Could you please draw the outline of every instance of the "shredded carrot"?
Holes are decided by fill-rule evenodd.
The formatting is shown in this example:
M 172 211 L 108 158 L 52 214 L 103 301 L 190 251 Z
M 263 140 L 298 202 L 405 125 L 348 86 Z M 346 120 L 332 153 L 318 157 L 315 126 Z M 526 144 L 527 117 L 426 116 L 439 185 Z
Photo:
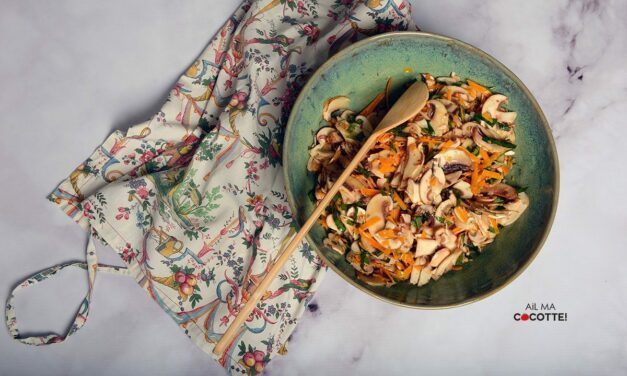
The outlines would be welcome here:
M 364 231 L 360 231 L 360 234 L 363 239 L 367 242 L 374 248 L 384 253 L 384 254 L 389 255 L 392 251 L 387 248 L 386 248 L 373 238 L 368 232 Z
M 393 208 L 390 212 L 387 219 L 391 221 L 395 224 L 396 224 L 400 216 L 401 209 L 397 206 L 398 207 Z
M 383 173 L 387 173 L 392 172 L 396 170 L 396 168 L 393 163 L 393 161 L 389 158 L 385 158 L 387 159 L 381 159 L 380 162 L 379 170 Z
M 490 161 L 490 159 L 489 155 L 483 148 L 479 148 L 479 152 L 482 160 L 484 160 L 484 163 L 481 165 L 485 166 L 485 163 Z
M 476 156 L 468 151 L 466 148 L 462 147 L 458 147 L 457 149 L 463 151 L 474 163 L 478 165 L 480 161 L 480 159 Z
M 390 229 L 383 229 L 385 230 L 381 230 L 377 233 L 380 237 L 385 238 L 395 238 L 396 236 L 396 234 L 394 230 Z
M 400 209 L 405 210 L 407 209 L 407 207 L 403 200 L 401 198 L 397 193 L 398 192 L 394 192 L 393 198 L 395 202 L 399 205 Z
M 369 197 L 375 196 L 375 195 L 380 193 L 380 190 L 368 188 L 361 188 L 360 191 L 362 194 L 363 195 Z
M 491 91 L 485 87 L 471 80 L 467 80 L 467 84 L 473 89 L 480 92 L 482 94 L 491 94 Z
M 400 258 L 400 260 L 406 264 L 411 265 L 413 266 L 414 260 L 414 258 L 411 252 L 405 252 Z
M 447 100 L 451 101 L 452 100 L 452 96 L 453 94 L 451 90 L 447 90 L 446 96 Z
M 502 179 L 502 175 L 496 172 L 485 170 L 481 173 L 481 178 L 479 179 L 483 180 L 491 178 L 498 179 Z
M 451 140 L 447 140 L 445 143 L 440 146 L 440 150 L 445 150 L 451 147 L 455 144 L 455 142 Z
M 492 122 L 493 120 L 492 116 L 489 113 L 485 112 L 483 114 L 482 112 L 482 117 L 488 121 L 488 122 Z
M 499 232 L 498 224 L 495 218 L 490 218 L 490 222 L 495 234 L 498 234 Z
M 457 227 L 456 227 L 452 229 L 453 234 L 458 235 L 464 231 L 465 231 L 464 229 Z
M 463 208 L 464 207 L 459 206 L 454 209 L 455 212 L 462 221 L 462 222 L 467 223 L 469 218 L 468 212 Z
M 471 191 L 474 195 L 478 194 L 481 188 L 480 185 L 479 172 L 478 168 L 474 168 L 472 172 L 471 179 Z
M 369 219 L 359 228 L 363 229 L 366 229 L 381 221 L 381 218 L 379 217 L 373 217 Z
M 367 116 L 373 112 L 380 103 L 385 97 L 385 93 L 381 92 L 361 111 L 360 115 L 365 116 Z
M 428 236 L 425 230 L 423 230 L 420 235 L 421 239 L 428 239 Z

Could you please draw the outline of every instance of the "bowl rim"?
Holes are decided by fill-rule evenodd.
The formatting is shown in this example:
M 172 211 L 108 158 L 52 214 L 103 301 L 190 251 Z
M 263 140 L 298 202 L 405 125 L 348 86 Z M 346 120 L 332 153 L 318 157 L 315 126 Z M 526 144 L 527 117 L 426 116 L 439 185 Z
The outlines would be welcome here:
M 551 152 L 555 161 L 555 168 L 553 176 L 553 182 L 554 192 L 549 219 L 543 231 L 540 241 L 528 259 L 501 285 L 468 299 L 455 303 L 439 305 L 420 305 L 405 303 L 377 294 L 358 284 L 336 267 L 318 248 L 308 231 L 305 237 L 309 244 L 329 267 L 344 280 L 361 291 L 382 301 L 399 306 L 424 310 L 433 310 L 454 308 L 464 306 L 488 298 L 505 288 L 523 273 L 536 258 L 543 246 L 553 225 L 559 200 L 560 170 L 556 145 L 547 119 L 536 99 L 520 79 L 508 68 L 498 60 L 482 50 L 463 41 L 444 35 L 420 31 L 401 31 L 385 33 L 366 38 L 350 45 L 338 52 L 322 64 L 310 77 L 295 101 L 289 116 L 283 140 L 289 140 L 294 127 L 295 110 L 304 99 L 305 94 L 329 67 L 361 47 L 381 40 L 399 37 L 406 37 L 434 39 L 446 42 L 457 47 L 466 49 L 495 65 L 522 90 L 523 94 L 529 98 L 534 109 L 540 116 L 542 126 L 547 134 Z M 288 171 L 289 160 L 285 152 L 287 143 L 283 142 L 282 165 L 288 203 L 292 212 L 296 214 L 296 207 L 291 188 Z M 294 214 L 294 220 L 297 231 L 302 226 Z

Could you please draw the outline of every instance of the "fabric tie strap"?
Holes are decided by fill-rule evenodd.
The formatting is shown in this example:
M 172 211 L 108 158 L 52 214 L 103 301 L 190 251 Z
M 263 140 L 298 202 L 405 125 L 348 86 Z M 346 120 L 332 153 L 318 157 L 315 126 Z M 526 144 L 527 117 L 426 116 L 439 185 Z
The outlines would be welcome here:
M 86 251 L 86 262 L 74 261 L 56 265 L 34 274 L 23 281 L 16 286 L 11 293 L 7 301 L 5 309 L 7 327 L 13 338 L 25 344 L 37 346 L 63 342 L 66 338 L 70 336 L 80 329 L 85 323 L 89 314 L 90 302 L 93 290 L 96 275 L 98 271 L 122 275 L 129 275 L 127 268 L 102 264 L 98 264 L 94 241 L 94 237 L 90 235 Z M 17 291 L 34 285 L 49 278 L 65 268 L 73 266 L 86 269 L 88 273 L 88 289 L 86 294 L 80 304 L 72 324 L 65 335 L 60 335 L 53 333 L 45 335 L 25 336 L 21 336 L 18 329 L 15 308 L 13 300 Z

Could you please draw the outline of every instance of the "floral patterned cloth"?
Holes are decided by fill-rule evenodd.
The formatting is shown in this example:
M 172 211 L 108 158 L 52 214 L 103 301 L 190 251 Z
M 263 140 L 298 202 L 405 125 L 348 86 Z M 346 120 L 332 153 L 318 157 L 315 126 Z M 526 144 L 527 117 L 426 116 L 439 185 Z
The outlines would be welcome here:
M 87 318 L 91 289 L 97 270 L 124 272 L 133 277 L 190 338 L 200 348 L 212 356 L 213 347 L 257 284 L 262 279 L 291 229 L 292 214 L 288 208 L 281 168 L 281 146 L 286 122 L 294 100 L 309 75 L 330 56 L 348 44 L 366 36 L 386 31 L 414 29 L 408 4 L 400 0 L 369 0 L 365 2 L 346 0 L 265 0 L 244 2 L 213 38 L 205 50 L 178 81 L 162 109 L 147 122 L 131 127 L 126 134 L 116 131 L 48 197 L 95 237 L 112 246 L 128 266 L 126 271 L 97 265 L 94 246 L 88 247 L 87 264 L 75 264 L 89 270 L 90 289 L 67 336 L 82 326 Z M 217 361 L 232 373 L 258 374 L 274 354 L 285 352 L 285 344 L 327 268 L 307 244 L 303 243 L 293 255 L 227 351 Z M 20 337 L 10 299 L 7 305 L 8 326 L 15 338 L 29 344 L 44 344 L 62 341 L 66 336 Z M 17 287 L 25 287 L 53 275 L 67 264 L 49 269 L 32 277 Z

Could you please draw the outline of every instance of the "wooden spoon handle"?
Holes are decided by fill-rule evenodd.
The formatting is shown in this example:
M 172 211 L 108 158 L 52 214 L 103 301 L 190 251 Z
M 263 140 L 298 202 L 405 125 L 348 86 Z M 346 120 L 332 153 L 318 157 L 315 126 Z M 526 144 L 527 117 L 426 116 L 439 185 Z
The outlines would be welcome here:
M 263 295 L 289 258 L 294 250 L 318 219 L 343 184 L 377 140 L 379 134 L 375 133 L 369 137 L 352 160 L 327 193 L 298 232 L 287 245 L 280 254 L 273 265 L 253 292 L 244 306 L 240 308 L 239 312 L 215 346 L 213 352 L 215 355 L 222 355 L 225 350 L 231 343 L 237 335 L 239 329 L 248 318 Z

